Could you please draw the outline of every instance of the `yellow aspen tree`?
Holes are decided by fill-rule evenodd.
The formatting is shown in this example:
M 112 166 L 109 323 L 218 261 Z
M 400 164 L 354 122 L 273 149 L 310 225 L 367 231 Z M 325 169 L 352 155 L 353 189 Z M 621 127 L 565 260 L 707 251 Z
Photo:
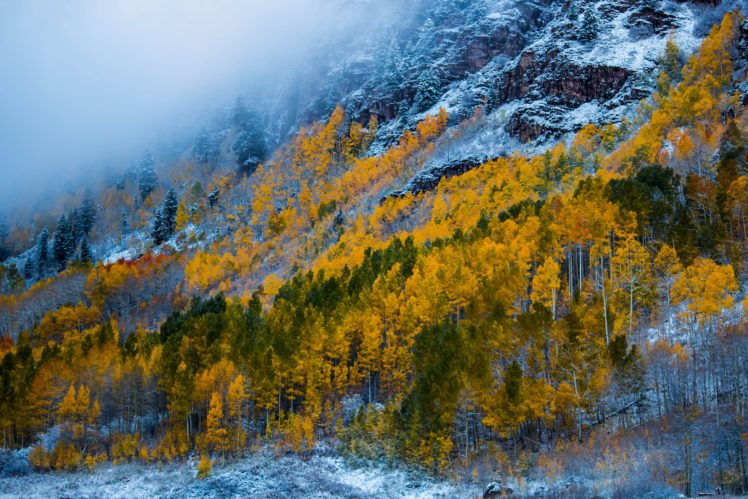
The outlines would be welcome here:
M 217 392 L 213 392 L 211 396 L 210 407 L 207 417 L 207 423 L 206 444 L 208 449 L 222 453 L 226 450 L 228 439 L 228 433 L 223 424 L 224 415 L 222 398 Z
M 180 202 L 177 209 L 176 220 L 176 230 L 181 231 L 188 224 L 189 220 L 189 216 L 187 211 L 183 202 Z
M 440 107 L 437 118 L 438 127 L 440 132 L 445 130 L 447 126 L 448 122 L 448 114 L 445 108 L 444 107 Z
M 556 307 L 558 292 L 560 288 L 561 282 L 559 275 L 561 270 L 559 264 L 549 255 L 539 267 L 532 281 L 532 292 L 530 298 L 535 304 L 539 304 L 550 309 L 552 317 L 555 323 L 556 317 Z M 545 375 L 546 381 L 550 381 L 550 357 L 551 341 L 549 328 L 544 327 L 544 340 L 543 353 L 545 364 Z
M 198 479 L 202 480 L 206 479 L 209 475 L 211 471 L 212 467 L 212 462 L 209 456 L 205 452 L 201 457 L 198 466 L 198 473 L 197 475 Z
M 235 453 L 239 453 L 246 443 L 246 434 L 244 430 L 242 418 L 243 414 L 243 408 L 246 400 L 245 381 L 244 376 L 238 374 L 228 388 L 227 395 L 227 406 L 229 423 L 231 426 L 231 445 Z
M 364 139 L 363 127 L 357 121 L 353 121 L 350 126 L 348 136 L 344 142 L 344 161 L 348 164 L 352 164 L 355 160 L 361 149 L 362 143 Z
M 710 259 L 697 258 L 692 265 L 687 268 L 674 283 L 672 290 L 673 302 L 676 304 L 685 303 L 693 322 L 701 326 L 706 325 L 733 305 L 734 299 L 733 294 L 737 292 L 738 286 L 733 267 L 729 265 L 719 265 Z
M 72 427 L 75 423 L 76 407 L 76 388 L 71 384 L 58 409 L 58 416 L 62 423 L 63 431 L 72 431 Z
M 547 256 L 543 264 L 539 266 L 535 275 L 532 281 L 532 289 L 531 300 L 536 303 L 540 303 L 549 308 L 550 308 L 554 321 L 556 320 L 556 310 L 558 291 L 561 285 L 561 281 L 559 275 L 561 271 L 559 264 L 552 257 Z
M 628 333 L 630 338 L 632 333 L 635 305 L 639 299 L 643 297 L 650 284 L 650 256 L 648 252 L 635 238 L 630 236 L 625 239 L 618 247 L 616 253 L 610 260 L 618 290 L 627 297 L 628 305 Z
M 358 369 L 363 373 L 366 379 L 368 397 L 367 401 L 372 402 L 375 396 L 373 375 L 379 368 L 381 355 L 382 335 L 384 327 L 379 315 L 371 314 L 368 320 L 363 321 L 361 345 L 358 355 L 357 364 Z

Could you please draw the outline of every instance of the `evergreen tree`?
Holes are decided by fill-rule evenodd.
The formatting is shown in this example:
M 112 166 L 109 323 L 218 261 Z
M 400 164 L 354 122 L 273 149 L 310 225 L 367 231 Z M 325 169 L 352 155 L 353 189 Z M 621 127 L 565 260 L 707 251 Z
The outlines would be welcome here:
M 402 70 L 403 64 L 401 52 L 396 38 L 394 35 L 388 48 L 384 59 L 383 74 L 385 79 L 385 83 L 388 88 L 393 90 L 399 87 L 402 83 Z
M 156 211 L 151 234 L 155 244 L 159 245 L 166 241 L 175 233 L 176 227 L 176 217 L 178 209 L 178 200 L 174 189 L 170 188 L 161 209 Z
M 746 141 L 740 129 L 734 120 L 729 120 L 726 128 L 720 140 L 719 153 L 719 158 L 721 163 L 725 163 L 729 161 L 734 161 L 741 166 L 745 165 Z
M 520 402 L 523 372 L 517 360 L 514 360 L 508 367 L 504 376 L 504 384 L 505 392 L 509 401 L 514 404 Z
M 40 277 L 46 273 L 49 262 L 48 242 L 49 236 L 47 228 L 46 227 L 42 229 L 37 242 L 37 272 Z
M 169 238 L 176 230 L 176 217 L 178 209 L 178 199 L 175 190 L 170 188 L 166 196 L 162 209 L 166 232 Z
M 82 223 L 78 209 L 73 209 L 71 213 L 68 216 L 68 221 L 70 225 L 72 238 L 75 245 L 79 241 L 83 235 L 83 230 Z
M 209 193 L 208 198 L 208 204 L 210 209 L 212 210 L 217 204 L 219 199 L 220 191 L 217 186 Z
M 579 16 L 579 10 L 576 3 L 572 2 L 569 7 L 567 16 L 569 20 L 576 22 L 578 20 Z
M 681 66 L 680 61 L 680 50 L 673 40 L 669 39 L 666 44 L 665 51 L 660 62 L 660 64 L 668 76 L 671 82 L 676 82 L 680 81 L 680 70 Z
M 82 231 L 82 235 L 88 236 L 95 222 L 97 213 L 93 198 L 89 190 L 87 191 L 82 202 L 79 212 L 79 218 Z
M 244 174 L 251 175 L 256 169 L 260 163 L 266 159 L 268 153 L 266 141 L 261 122 L 256 112 L 245 105 L 241 98 L 238 98 L 235 107 L 232 120 L 234 125 L 237 130 L 237 134 L 231 147 L 234 154 L 240 172 Z
M 477 0 L 468 8 L 467 17 L 468 22 L 473 23 L 481 20 L 485 18 L 488 14 L 488 7 L 486 4 L 485 0 Z
M 79 257 L 79 261 L 84 263 L 88 263 L 92 261 L 92 255 L 88 239 L 85 235 L 81 242 L 80 252 Z
M 415 104 L 416 108 L 419 112 L 423 112 L 427 110 L 437 103 L 440 96 L 440 81 L 433 69 L 434 68 L 430 68 L 421 74 L 417 83 L 417 91 L 415 99 Z
M 435 48 L 436 34 L 436 29 L 432 18 L 427 18 L 419 32 L 418 39 L 413 49 L 413 60 L 416 65 L 422 65 L 428 62 Z
M 147 153 L 140 161 L 137 173 L 139 190 L 141 197 L 141 201 L 144 201 L 156 188 L 158 180 L 154 167 L 155 163 L 151 154 Z
M 599 25 L 597 16 L 592 8 L 588 8 L 583 18 L 579 36 L 580 41 L 585 42 L 590 42 L 596 39 L 598 35 Z
M 123 235 L 127 233 L 129 228 L 128 217 L 127 211 L 126 210 L 122 210 L 121 215 L 121 220 L 120 224 L 121 226 L 121 231 Z
M 235 103 L 232 115 L 232 124 L 234 127 L 241 128 L 249 119 L 249 109 L 244 102 L 241 96 L 238 96 Z
M 158 209 L 155 213 L 151 235 L 155 245 L 160 245 L 169 238 L 166 231 L 164 218 L 162 209 Z
M 341 227 L 344 225 L 345 221 L 345 217 L 341 209 L 337 211 L 334 221 L 334 226 L 337 227 Z
M 399 128 L 404 129 L 408 127 L 408 119 L 409 107 L 408 102 L 404 100 L 400 102 L 398 113 L 398 122 Z
M 32 260 L 29 256 L 29 258 L 27 258 L 24 267 L 24 278 L 27 280 L 31 280 L 34 276 L 34 265 Z
M 201 163 L 205 164 L 218 154 L 219 150 L 218 143 L 209 133 L 206 128 L 203 127 L 195 139 L 192 150 L 192 155 L 195 160 Z
M 4 220 L 0 220 L 0 263 L 6 259 L 10 256 L 10 251 L 7 243 L 7 239 L 9 235 L 9 229 L 7 224 Z
M 68 217 L 63 214 L 58 222 L 53 243 L 53 259 L 57 266 L 58 270 L 63 270 L 69 257 L 73 254 L 75 246 L 75 237 L 73 225 Z

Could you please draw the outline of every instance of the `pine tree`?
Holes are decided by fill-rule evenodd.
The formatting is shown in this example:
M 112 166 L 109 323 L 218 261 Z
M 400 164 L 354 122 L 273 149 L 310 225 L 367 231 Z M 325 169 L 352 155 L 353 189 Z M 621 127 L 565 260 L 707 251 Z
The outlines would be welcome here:
M 219 199 L 220 191 L 217 186 L 209 193 L 208 198 L 208 205 L 211 210 L 217 205 Z
M 720 140 L 719 151 L 719 159 L 721 163 L 725 163 L 729 161 L 734 161 L 741 166 L 745 164 L 746 141 L 740 129 L 734 120 L 729 120 L 726 128 Z
M 467 17 L 468 22 L 473 23 L 481 20 L 485 18 L 488 14 L 488 7 L 486 4 L 485 0 L 477 0 L 468 8 Z
M 431 55 L 435 49 L 436 29 L 432 18 L 427 18 L 420 30 L 418 38 L 413 50 L 413 60 L 416 65 L 421 65 L 427 63 L 429 60 Z
M 579 10 L 576 3 L 572 2 L 569 7 L 567 16 L 569 20 L 574 21 L 574 22 L 578 20 L 579 16 Z
M 90 263 L 92 260 L 92 256 L 90 247 L 87 236 L 83 236 L 81 243 L 79 258 L 79 261 L 85 263 Z
M 123 235 L 127 233 L 129 228 L 128 217 L 127 211 L 126 210 L 122 210 L 121 215 L 121 222 L 120 220 L 121 231 Z
M 268 151 L 265 137 L 259 117 L 253 109 L 246 106 L 240 97 L 238 98 L 235 107 L 233 115 L 233 124 L 237 130 L 237 134 L 231 147 L 235 155 L 236 162 L 239 167 L 239 171 L 244 174 L 250 175 L 254 172 L 261 162 L 266 159 Z
M 40 277 L 46 273 L 49 262 L 48 242 L 49 236 L 47 228 L 45 226 L 42 230 L 39 236 L 37 244 L 37 272 Z
M 665 51 L 660 62 L 661 66 L 667 74 L 671 81 L 676 82 L 680 81 L 680 50 L 673 39 L 669 39 L 666 44 Z
M 206 128 L 203 127 L 195 139 L 192 150 L 192 155 L 195 160 L 206 165 L 210 160 L 210 159 L 218 153 L 218 149 L 216 141 L 211 137 Z
M 34 266 L 33 262 L 31 258 L 27 258 L 24 267 L 24 278 L 27 280 L 31 280 L 34 276 Z
M 147 153 L 141 160 L 137 172 L 138 184 L 142 202 L 155 190 L 158 180 L 154 167 L 155 163 L 151 154 Z
M 9 233 L 9 229 L 7 224 L 4 220 L 0 220 L 0 263 L 6 259 L 10 256 L 10 251 L 8 247 L 7 240 Z
M 176 218 L 179 202 L 175 190 L 170 187 L 165 199 L 162 210 L 167 238 L 174 234 L 176 230 Z
M 57 265 L 58 270 L 64 269 L 69 258 L 73 254 L 75 246 L 75 239 L 74 228 L 69 218 L 63 214 L 58 222 L 53 243 L 53 257 L 54 261 Z
M 433 69 L 434 68 L 430 68 L 421 74 L 417 83 L 417 92 L 415 98 L 415 103 L 416 109 L 420 112 L 424 112 L 438 102 L 440 95 L 440 81 Z
M 401 52 L 396 37 L 393 36 L 384 58 L 383 73 L 385 79 L 385 83 L 388 88 L 393 90 L 399 87 L 402 83 L 402 70 L 403 64 Z
M 241 128 L 249 119 L 249 109 L 240 95 L 236 99 L 232 115 L 232 124 L 234 127 Z
M 504 385 L 505 393 L 509 402 L 516 405 L 521 399 L 521 393 L 523 373 L 522 369 L 517 360 L 514 360 L 508 367 L 504 375 Z
M 151 235 L 155 245 L 159 245 L 166 241 L 168 237 L 165 226 L 166 226 L 162 209 L 159 209 L 155 211 Z
M 162 207 L 155 212 L 151 235 L 155 244 L 159 245 L 166 241 L 175 233 L 177 224 L 176 219 L 179 205 L 176 193 L 174 189 L 170 188 L 163 203 Z
M 597 16 L 592 8 L 588 8 L 583 18 L 579 36 L 580 41 L 585 42 L 590 42 L 596 39 L 598 35 L 599 25 Z
M 404 99 L 399 105 L 398 116 L 398 122 L 399 128 L 405 129 L 408 125 L 408 121 L 409 105 Z
M 82 202 L 79 213 L 80 226 L 82 230 L 82 235 L 89 236 L 95 222 L 97 213 L 93 198 L 89 190 L 87 191 Z
M 344 225 L 345 221 L 345 217 L 341 209 L 337 211 L 334 221 L 334 226 L 337 227 L 341 227 Z
M 77 208 L 72 210 L 68 216 L 68 221 L 70 225 L 72 238 L 75 245 L 83 235 L 83 231 L 82 222 L 80 217 L 80 213 Z

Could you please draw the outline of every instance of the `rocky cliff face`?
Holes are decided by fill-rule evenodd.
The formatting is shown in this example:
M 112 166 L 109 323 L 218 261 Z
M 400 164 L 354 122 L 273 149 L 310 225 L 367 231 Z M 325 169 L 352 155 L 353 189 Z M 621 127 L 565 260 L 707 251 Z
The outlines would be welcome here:
M 372 114 L 380 121 L 379 145 L 385 146 L 426 113 L 445 106 L 453 124 L 470 116 L 480 107 L 484 115 L 480 134 L 467 139 L 451 158 L 436 158 L 423 174 L 432 181 L 435 172 L 467 157 L 494 157 L 529 146 L 539 147 L 569 135 L 590 122 L 603 123 L 619 121 L 653 91 L 659 71 L 658 63 L 668 39 L 674 40 L 685 57 L 695 50 L 708 27 L 727 10 L 744 6 L 742 0 L 645 1 L 623 0 L 600 0 L 593 2 L 568 0 L 507 1 L 492 0 L 416 0 L 399 4 L 394 18 L 375 23 L 347 46 L 325 51 L 327 59 L 311 61 L 307 69 L 296 75 L 278 101 L 278 109 L 291 109 L 275 126 L 279 137 L 293 129 L 293 125 L 321 118 L 342 102 L 348 116 L 365 123 Z M 313 103 L 299 109 L 298 102 Z
M 548 24 L 543 34 L 523 50 L 517 59 L 498 72 L 492 105 L 497 108 L 512 103 L 513 109 L 506 125 L 508 133 L 523 143 L 540 139 L 555 139 L 578 128 L 585 121 L 616 121 L 625 112 L 625 108 L 650 94 L 658 60 L 668 36 L 674 38 L 685 51 L 693 49 L 698 41 L 693 31 L 694 14 L 689 6 L 651 2 L 618 1 L 614 2 L 600 2 L 582 12 L 565 9 Z M 588 20 L 590 15 L 594 21 L 590 28 Z
M 592 2 L 548 0 L 522 2 L 477 0 L 440 0 L 433 2 L 409 2 L 399 18 L 374 26 L 348 47 L 335 49 L 329 61 L 315 61 L 304 74 L 297 75 L 293 102 L 313 102 L 308 108 L 292 110 L 295 121 L 307 121 L 326 115 L 337 103 L 343 103 L 349 115 L 364 122 L 371 113 L 381 122 L 393 122 L 382 131 L 394 136 L 433 106 L 447 106 L 454 121 L 470 116 L 476 107 L 486 105 L 489 112 L 505 114 L 501 126 L 520 143 L 555 139 L 591 121 L 616 121 L 630 105 L 651 93 L 658 60 L 669 37 L 675 39 L 685 54 L 696 48 L 700 35 L 693 32 L 698 18 L 713 1 L 674 2 L 611 0 Z

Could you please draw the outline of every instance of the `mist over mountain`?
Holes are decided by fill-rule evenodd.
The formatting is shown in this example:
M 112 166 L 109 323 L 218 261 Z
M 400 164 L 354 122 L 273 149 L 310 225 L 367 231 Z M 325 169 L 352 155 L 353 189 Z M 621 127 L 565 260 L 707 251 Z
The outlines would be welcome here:
M 1 196 L 3 208 L 13 207 L 13 203 L 71 180 L 77 182 L 112 165 L 119 168 L 168 137 L 194 134 L 216 110 L 231 105 L 238 94 L 255 94 L 292 68 L 306 66 L 320 44 L 342 44 L 371 12 L 368 4 L 331 1 L 284 0 L 277 2 L 241 2 L 222 0 L 210 5 L 200 1 L 172 2 L 124 1 L 102 2 L 77 0 L 70 2 L 7 2 L 0 6 L 0 58 L 4 75 L 0 100 L 0 145 L 3 151 Z

